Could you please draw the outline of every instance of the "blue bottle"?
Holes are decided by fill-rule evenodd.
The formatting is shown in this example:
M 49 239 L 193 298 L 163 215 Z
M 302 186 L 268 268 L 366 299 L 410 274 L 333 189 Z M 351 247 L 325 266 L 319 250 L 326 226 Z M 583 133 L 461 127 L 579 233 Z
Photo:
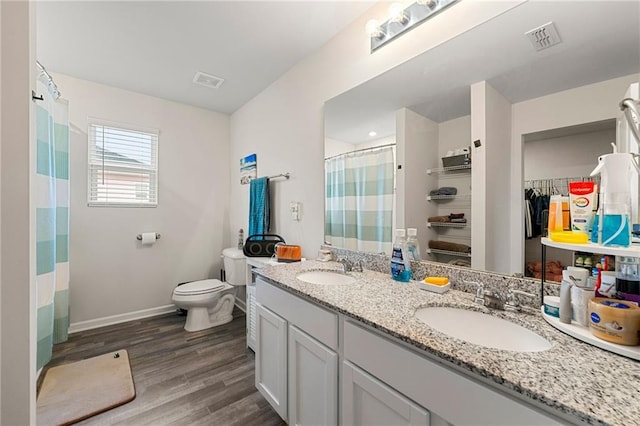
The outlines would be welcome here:
M 396 229 L 395 234 L 395 240 L 393 246 L 391 260 L 391 275 L 392 279 L 402 282 L 409 282 L 411 278 L 411 271 L 409 258 L 406 247 L 406 233 L 404 229 Z

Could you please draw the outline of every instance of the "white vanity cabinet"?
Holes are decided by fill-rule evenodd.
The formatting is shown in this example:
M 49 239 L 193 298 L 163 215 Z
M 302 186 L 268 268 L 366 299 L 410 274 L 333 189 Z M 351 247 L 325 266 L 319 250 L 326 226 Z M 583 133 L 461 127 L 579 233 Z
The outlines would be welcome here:
M 430 426 L 430 419 L 429 412 L 371 375 L 345 360 L 342 370 L 342 424 L 357 426 L 382 425 L 391 425 Z
M 338 423 L 338 315 L 258 279 L 256 284 L 257 318 L 256 363 L 256 387 L 283 419 L 291 425 L 334 425 Z
M 442 361 L 433 360 L 390 339 L 351 320 L 344 320 L 344 352 L 345 364 L 353 364 L 366 372 L 373 384 L 368 387 L 399 392 L 403 395 L 395 395 L 400 405 L 409 419 L 398 424 L 414 425 L 418 418 L 420 423 L 432 426 L 457 425 L 559 425 L 564 423 L 538 409 L 490 387 L 442 365 Z M 343 378 L 343 424 L 349 424 L 350 420 L 366 413 L 358 413 L 365 409 L 350 401 L 348 379 Z M 421 423 L 424 419 L 410 410 L 430 410 L 427 423 Z M 381 399 L 369 405 L 381 409 L 380 405 L 394 399 L 393 395 Z M 349 410 L 356 411 L 353 415 L 348 414 Z

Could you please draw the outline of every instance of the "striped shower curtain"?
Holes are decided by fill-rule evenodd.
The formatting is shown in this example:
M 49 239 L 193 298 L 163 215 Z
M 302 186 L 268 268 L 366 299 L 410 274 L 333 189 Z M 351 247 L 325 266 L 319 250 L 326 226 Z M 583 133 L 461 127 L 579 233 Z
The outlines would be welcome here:
M 394 177 L 395 164 L 393 146 L 343 154 L 325 160 L 325 240 L 335 246 L 360 251 L 390 253 L 392 244 Z
M 69 212 L 69 142 L 68 105 L 67 101 L 54 98 L 45 82 L 38 80 L 37 91 L 45 100 L 36 102 L 37 139 L 35 181 L 36 233 L 36 266 L 37 320 L 37 369 L 42 368 L 51 358 L 53 344 L 67 340 L 69 324 L 69 262 L 68 258 Z

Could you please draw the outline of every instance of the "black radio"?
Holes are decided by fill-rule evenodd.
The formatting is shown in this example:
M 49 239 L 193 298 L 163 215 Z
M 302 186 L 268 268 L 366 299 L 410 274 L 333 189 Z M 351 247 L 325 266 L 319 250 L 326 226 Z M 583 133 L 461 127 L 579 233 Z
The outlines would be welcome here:
M 285 240 L 281 236 L 274 234 L 255 234 L 248 237 L 243 247 L 243 252 L 246 257 L 270 257 L 274 255 L 276 250 L 276 244 L 280 243 L 284 244 Z

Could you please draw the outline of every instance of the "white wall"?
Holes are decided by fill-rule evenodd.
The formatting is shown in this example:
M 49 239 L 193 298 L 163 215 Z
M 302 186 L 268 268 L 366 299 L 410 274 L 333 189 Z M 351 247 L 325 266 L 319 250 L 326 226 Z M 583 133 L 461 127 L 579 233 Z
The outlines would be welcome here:
M 611 142 L 615 142 L 616 138 L 615 121 L 610 129 L 559 137 L 524 142 L 523 148 L 524 164 L 523 176 L 525 181 L 530 180 L 572 177 L 588 177 L 597 164 L 597 158 L 601 155 L 612 152 Z
M 101 318 L 170 305 L 172 290 L 178 282 L 219 276 L 221 250 L 231 242 L 228 236 L 229 174 L 229 119 L 226 115 L 86 81 L 55 73 L 54 78 L 63 95 L 70 102 L 70 174 L 71 178 L 70 251 L 70 320 L 73 325 Z M 159 189 L 158 208 L 87 207 L 87 121 L 88 117 L 159 130 Z M 137 233 L 156 231 L 162 236 L 153 246 L 143 248 L 136 239 Z
M 426 225 L 426 219 L 429 214 L 429 207 L 426 202 L 426 197 L 433 184 L 434 176 L 427 176 L 426 169 L 437 167 L 439 160 L 437 150 L 439 135 L 438 124 L 407 108 L 403 108 L 396 114 L 398 165 L 402 165 L 402 169 L 396 169 L 397 183 L 397 199 L 398 211 L 401 211 L 400 206 L 404 206 L 403 212 L 405 216 L 399 217 L 398 228 L 417 228 L 419 245 L 423 255 L 428 243 L 428 235 Z
M 384 22 L 388 7 L 386 2 L 376 5 L 316 52 L 300 62 L 274 83 L 231 116 L 231 164 L 237 164 L 239 158 L 254 152 L 258 154 L 258 175 L 270 175 L 288 171 L 293 175 L 289 181 L 274 182 L 274 228 L 290 243 L 302 245 L 305 256 L 314 256 L 323 240 L 324 221 L 323 124 L 323 102 L 369 79 L 482 23 L 522 2 L 518 0 L 482 2 L 469 1 L 461 2 L 371 54 L 369 50 L 369 40 L 364 30 L 366 22 L 373 17 Z M 231 169 L 231 236 L 241 227 L 246 228 L 248 219 L 248 186 L 239 185 L 239 172 L 235 166 Z M 289 202 L 295 200 L 303 203 L 302 222 L 293 222 L 287 212 Z
M 511 160 L 511 169 L 509 206 L 510 218 L 509 233 L 511 253 L 510 270 L 514 272 L 522 270 L 524 262 L 524 255 L 523 186 L 523 148 L 522 135 L 616 118 L 620 112 L 618 106 L 630 84 L 640 80 L 640 73 L 588 85 L 515 104 L 512 107 Z
M 25 1 L 0 2 L 0 86 L 2 91 L 0 125 L 0 216 L 1 256 L 0 273 L 0 425 L 20 425 L 35 424 L 35 389 L 36 385 L 35 356 L 36 339 L 35 276 L 35 225 L 30 197 L 30 175 L 34 169 L 34 110 L 30 95 L 31 88 L 35 88 L 35 46 L 34 3 Z

